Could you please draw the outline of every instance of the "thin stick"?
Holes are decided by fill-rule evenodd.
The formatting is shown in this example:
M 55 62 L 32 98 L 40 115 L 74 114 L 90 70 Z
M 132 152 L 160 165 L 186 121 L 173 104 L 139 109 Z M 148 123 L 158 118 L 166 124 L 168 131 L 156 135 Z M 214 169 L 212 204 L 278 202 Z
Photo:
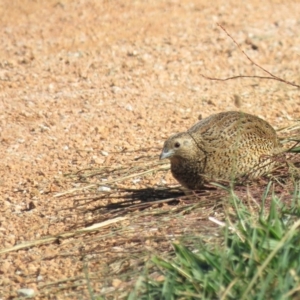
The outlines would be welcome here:
M 246 57 L 250 62 L 260 69 L 266 73 L 270 75 L 271 76 L 253 76 L 241 75 L 225 78 L 224 79 L 211 77 L 201 74 L 200 75 L 205 78 L 210 80 L 225 81 L 240 78 L 250 78 L 269 79 L 279 81 L 295 87 L 300 88 L 300 85 L 298 85 L 292 82 L 288 81 L 285 80 L 279 77 L 278 77 L 259 65 L 250 58 L 236 41 L 227 31 L 221 24 L 217 23 L 217 24 L 227 35 L 234 43 L 238 48 Z
M 54 197 L 60 197 L 68 194 L 72 194 L 73 192 L 80 191 L 99 186 L 105 186 L 114 183 L 126 180 L 132 178 L 145 175 L 152 172 L 159 171 L 167 170 L 170 168 L 169 165 L 162 165 L 162 166 L 138 173 L 130 174 L 130 175 L 114 179 L 97 184 L 91 184 L 87 186 L 76 188 L 54 195 Z
M 0 250 L 0 254 L 2 254 L 27 248 L 44 244 L 47 244 L 63 238 L 69 238 L 77 235 L 86 233 L 96 231 L 100 228 L 128 219 L 125 217 L 118 217 L 116 218 L 99 223 L 74 231 L 70 232 L 66 232 L 53 236 L 43 238 L 38 240 L 28 241 L 9 248 L 7 248 Z

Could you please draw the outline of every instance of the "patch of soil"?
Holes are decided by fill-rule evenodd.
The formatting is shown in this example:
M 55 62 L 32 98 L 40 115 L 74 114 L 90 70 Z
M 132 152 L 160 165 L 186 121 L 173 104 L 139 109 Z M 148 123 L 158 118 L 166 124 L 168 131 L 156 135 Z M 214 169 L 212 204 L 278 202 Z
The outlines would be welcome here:
M 0 240 L 1 250 L 46 236 L 64 233 L 77 223 L 77 214 L 72 197 L 53 197 L 58 193 L 77 186 L 74 182 L 64 174 L 88 168 L 127 164 L 138 156 L 150 153 L 158 157 L 164 140 L 171 134 L 185 130 L 198 121 L 198 115 L 205 117 L 213 113 L 231 110 L 240 110 L 260 116 L 277 128 L 289 125 L 300 116 L 300 97 L 297 89 L 274 80 L 240 79 L 222 82 L 206 80 L 201 74 L 213 77 L 224 78 L 236 75 L 266 75 L 248 60 L 216 23 L 222 24 L 254 61 L 276 75 L 299 84 L 299 26 L 300 4 L 294 1 L 253 1 L 249 2 L 225 1 L 141 1 L 82 1 L 29 1 L 6 1 L 0 3 L 0 110 L 0 187 Z M 15 298 L 20 288 L 32 288 L 41 298 L 46 297 L 42 292 L 46 285 L 51 294 L 51 283 L 83 276 L 86 264 L 76 256 L 86 245 L 82 236 L 81 248 L 73 248 L 73 237 L 0 255 L 0 299 Z M 96 253 L 102 252 L 103 261 L 94 260 L 88 267 L 94 271 L 108 268 L 107 257 L 119 255 L 110 253 L 114 246 L 114 241 L 108 237 L 100 242 L 96 239 L 88 245 Z M 169 173 L 146 178 L 148 187 L 165 181 L 170 186 L 176 183 Z M 120 286 L 120 281 L 102 282 L 94 286 L 95 292 L 107 292 L 103 287 L 110 286 L 116 289 Z M 74 299 L 74 294 L 62 291 L 56 297 L 62 299 Z M 72 288 L 77 294 L 88 295 L 87 286 Z M 126 188 L 139 188 L 139 182 L 131 182 Z M 173 228 L 188 223 L 184 219 Z M 147 248 L 149 239 L 139 244 Z M 149 229 L 140 226 L 141 235 Z M 164 248 L 169 249 L 171 243 L 166 243 Z M 165 206 L 168 211 L 173 207 Z

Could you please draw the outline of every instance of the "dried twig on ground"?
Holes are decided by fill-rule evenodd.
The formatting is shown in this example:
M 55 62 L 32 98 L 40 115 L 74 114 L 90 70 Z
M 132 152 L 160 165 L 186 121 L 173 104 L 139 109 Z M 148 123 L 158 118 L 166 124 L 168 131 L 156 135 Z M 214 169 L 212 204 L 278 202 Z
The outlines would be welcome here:
M 266 76 L 246 75 L 238 75 L 230 77 L 224 78 L 217 78 L 211 77 L 201 74 L 201 76 L 207 79 L 211 80 L 222 81 L 226 81 L 239 78 L 252 78 L 267 79 L 279 81 L 295 87 L 300 89 L 300 85 L 294 83 L 283 79 L 273 74 L 252 60 L 245 52 L 237 42 L 227 31 L 220 23 L 217 24 L 227 35 L 235 44 L 238 48 L 246 57 L 249 61 L 264 72 L 270 75 L 271 76 Z

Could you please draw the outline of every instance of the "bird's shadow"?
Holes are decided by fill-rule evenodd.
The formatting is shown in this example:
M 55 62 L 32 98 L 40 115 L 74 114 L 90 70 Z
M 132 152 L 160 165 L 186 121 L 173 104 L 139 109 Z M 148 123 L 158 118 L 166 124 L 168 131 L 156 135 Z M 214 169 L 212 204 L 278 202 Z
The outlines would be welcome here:
M 165 205 L 170 205 L 175 206 L 181 201 L 187 201 L 187 197 L 183 190 L 179 187 L 170 188 L 168 187 L 148 187 L 139 189 L 125 188 L 118 188 L 118 196 L 110 194 L 106 194 L 100 193 L 89 200 L 80 204 L 79 203 L 75 203 L 74 207 L 84 224 L 81 222 L 71 225 L 72 229 L 84 226 L 89 226 L 95 223 L 102 222 L 117 217 L 129 215 L 132 212 L 144 210 L 152 206 L 159 207 Z M 85 215 L 94 216 L 87 221 Z
M 151 205 L 154 203 L 162 203 L 166 202 L 171 203 L 175 203 L 179 201 L 179 198 L 185 196 L 183 190 L 179 188 L 160 188 L 146 187 L 148 188 L 134 189 L 121 189 L 120 191 L 125 193 L 123 197 L 123 201 L 116 203 L 111 203 L 105 206 L 107 210 L 114 210 L 120 208 L 126 208 Z

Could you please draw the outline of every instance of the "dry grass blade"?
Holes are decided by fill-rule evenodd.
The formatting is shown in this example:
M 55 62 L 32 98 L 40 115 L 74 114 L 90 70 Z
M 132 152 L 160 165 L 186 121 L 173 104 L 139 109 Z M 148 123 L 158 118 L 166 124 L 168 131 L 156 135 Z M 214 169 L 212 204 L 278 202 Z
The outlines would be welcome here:
M 60 245 L 60 255 L 89 261 L 89 264 L 97 265 L 89 274 L 89 279 L 93 286 L 118 278 L 123 281 L 122 277 L 136 278 L 153 253 L 159 253 L 168 256 L 172 247 L 171 243 L 177 240 L 186 240 L 187 245 L 195 242 L 201 234 L 201 239 L 216 240 L 218 235 L 212 234 L 218 231 L 218 227 L 207 219 L 210 215 L 217 212 L 221 215 L 222 205 L 220 201 L 226 192 L 209 185 L 201 192 L 186 196 L 179 189 L 153 183 L 158 182 L 168 173 L 169 165 L 157 161 L 157 157 L 153 156 L 134 161 L 122 166 L 114 165 L 108 168 L 101 168 L 97 170 L 88 169 L 72 174 L 67 174 L 74 184 L 81 184 L 81 188 L 69 190 L 61 199 L 73 197 L 74 201 L 74 208 L 67 207 L 65 211 L 65 218 L 69 220 L 74 217 L 73 227 L 79 228 L 62 237 L 72 237 L 76 231 L 76 239 L 69 239 Z M 41 292 L 46 295 L 49 290 L 56 290 L 58 294 L 84 285 L 84 276 L 79 276 L 63 282 L 55 282 L 41 286 Z M 95 231 L 88 232 L 81 228 L 93 228 L 95 223 L 112 220 L 120 218 L 124 221 L 115 226 L 106 226 L 105 231 Z M 116 289 L 107 283 L 101 294 L 112 293 Z M 127 286 L 132 286 L 134 282 L 126 282 Z M 138 183 L 133 185 L 133 180 L 138 179 Z M 101 190 L 104 185 L 109 190 Z
M 114 179 L 110 180 L 103 181 L 102 184 L 98 183 L 96 184 L 92 184 L 81 187 L 76 188 L 57 194 L 53 197 L 59 197 L 74 193 L 80 191 L 86 190 L 94 188 L 98 186 L 107 186 L 116 183 L 125 181 L 132 178 L 143 176 L 162 171 L 166 171 L 170 168 L 168 164 L 162 163 L 152 162 L 152 166 L 154 165 L 155 167 L 149 169 L 150 165 L 148 164 L 139 166 L 133 165 L 135 166 L 128 166 L 127 168 L 123 168 L 125 167 L 112 169 L 107 168 L 101 169 L 88 174 L 80 174 L 81 179 L 82 178 L 92 177 L 96 176 L 103 177 L 103 175 L 107 176 L 109 173 L 111 177 L 117 169 L 118 173 L 118 177 Z M 131 168 L 133 172 L 128 175 Z M 73 178 L 75 175 L 73 173 Z
M 282 144 L 286 144 L 290 146 L 290 148 L 286 151 L 291 151 L 291 149 L 295 148 L 300 142 L 300 122 L 298 119 L 295 124 L 285 127 L 282 128 L 277 130 L 280 134 L 281 136 L 280 140 Z
M 178 241 L 191 246 L 200 240 L 212 243 L 219 243 L 219 225 L 225 219 L 224 212 L 233 209 L 227 205 L 231 183 L 225 181 L 216 183 L 206 184 L 203 190 L 186 196 L 178 188 L 155 184 L 169 172 L 169 165 L 158 163 L 156 156 L 148 157 L 122 166 L 118 165 L 97 169 L 86 169 L 67 176 L 75 184 L 81 184 L 79 188 L 62 193 L 58 196 L 74 199 L 74 206 L 65 209 L 65 218 L 69 220 L 71 215 L 75 221 L 70 223 L 72 230 L 65 233 L 2 250 L 3 253 L 53 242 L 62 239 L 68 239 L 60 247 L 59 257 L 77 257 L 81 261 L 87 261 L 94 266 L 89 272 L 89 282 L 95 289 L 101 281 L 101 295 L 109 295 L 118 291 L 110 283 L 116 278 L 122 282 L 127 289 L 135 283 L 125 278 L 136 278 L 143 271 L 145 264 L 154 253 L 168 257 L 172 249 L 172 243 Z M 279 161 L 280 166 L 270 174 L 275 178 L 274 183 L 274 193 L 280 193 L 283 201 L 288 201 L 290 197 L 290 189 L 293 184 L 291 179 L 289 163 L 297 166 L 297 156 L 294 152 L 286 155 L 286 160 Z M 260 199 L 271 177 L 263 177 L 255 182 L 248 181 L 243 184 L 237 182 L 234 188 L 238 198 L 247 203 L 251 203 Z M 77 276 L 63 282 L 59 281 L 41 286 L 41 293 L 46 295 L 49 290 L 60 293 L 77 289 L 85 289 L 85 275 Z M 219 224 L 210 221 L 212 216 Z M 255 206 L 252 210 L 257 211 L 259 207 Z M 285 181 L 284 185 L 275 183 Z M 98 230 L 105 225 L 105 230 Z M 266 200 L 267 207 L 270 196 Z
M 281 128 L 277 130 L 277 132 L 284 133 L 289 133 L 291 132 L 300 130 L 300 120 L 296 120 L 296 123 L 295 124 L 284 127 Z
M 0 254 L 2 254 L 27 248 L 44 244 L 47 244 L 55 241 L 61 239 L 73 237 L 80 234 L 93 232 L 99 230 L 99 229 L 112 224 L 122 221 L 126 219 L 126 217 L 120 217 L 113 219 L 100 223 L 84 228 L 71 232 L 67 232 L 63 233 L 53 236 L 46 237 L 42 239 L 31 241 L 16 245 L 16 246 L 0 250 Z

